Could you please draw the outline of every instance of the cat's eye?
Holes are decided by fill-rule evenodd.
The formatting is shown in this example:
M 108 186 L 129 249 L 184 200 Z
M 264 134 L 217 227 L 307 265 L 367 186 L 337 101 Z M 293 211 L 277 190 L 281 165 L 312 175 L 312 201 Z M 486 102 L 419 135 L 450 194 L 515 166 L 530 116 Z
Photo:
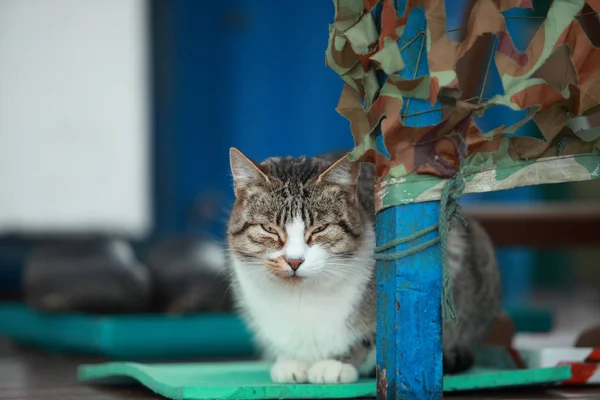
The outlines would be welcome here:
M 263 230 L 271 234 L 278 235 L 278 231 L 273 227 L 268 225 L 262 224 L 260 225 Z
M 319 233 L 324 231 L 329 225 L 327 224 L 316 227 L 312 230 L 311 234 Z

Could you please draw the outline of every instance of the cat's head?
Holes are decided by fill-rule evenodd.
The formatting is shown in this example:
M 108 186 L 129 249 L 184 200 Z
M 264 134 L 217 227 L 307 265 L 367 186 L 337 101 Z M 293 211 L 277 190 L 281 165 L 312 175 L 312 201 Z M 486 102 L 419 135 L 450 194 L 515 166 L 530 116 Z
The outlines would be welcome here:
M 333 163 L 320 158 L 290 157 L 268 159 L 260 164 L 255 163 L 234 148 L 230 150 L 230 161 L 236 199 L 230 218 L 228 229 L 229 247 L 234 256 L 250 274 L 287 284 L 303 284 L 313 280 L 339 280 L 352 273 L 348 260 L 356 260 L 357 254 L 363 247 L 367 230 L 367 222 L 357 200 L 357 185 L 361 164 L 349 162 L 345 156 Z

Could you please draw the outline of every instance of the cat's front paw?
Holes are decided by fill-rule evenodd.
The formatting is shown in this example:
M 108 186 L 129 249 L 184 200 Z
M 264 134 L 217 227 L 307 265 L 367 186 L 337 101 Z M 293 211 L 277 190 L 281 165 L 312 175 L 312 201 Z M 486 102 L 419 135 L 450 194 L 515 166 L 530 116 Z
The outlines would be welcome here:
M 323 384 L 342 383 L 352 383 L 357 381 L 359 376 L 357 369 L 353 365 L 344 363 L 336 360 L 323 360 L 315 363 L 308 369 L 308 381 L 311 383 Z
M 303 383 L 307 382 L 307 372 L 308 368 L 306 364 L 292 360 L 278 361 L 271 367 L 270 375 L 273 382 L 278 383 Z

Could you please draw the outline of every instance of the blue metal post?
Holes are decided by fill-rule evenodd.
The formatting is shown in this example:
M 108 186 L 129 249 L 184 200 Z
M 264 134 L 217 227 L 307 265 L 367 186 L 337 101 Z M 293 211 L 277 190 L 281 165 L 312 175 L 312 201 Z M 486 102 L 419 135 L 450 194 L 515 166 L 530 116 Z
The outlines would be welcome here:
M 423 251 L 396 261 L 380 261 L 377 265 L 377 376 L 378 400 L 393 399 L 430 400 L 443 398 L 442 339 L 442 316 L 441 312 L 442 272 L 440 245 L 435 245 Z M 394 239 L 409 236 L 419 230 L 437 223 L 439 216 L 439 201 L 391 207 L 378 214 L 376 220 L 377 246 Z M 400 72 L 401 76 L 411 79 L 429 73 L 424 46 L 425 17 L 421 7 L 412 11 L 402 38 L 398 42 L 399 46 L 407 45 L 402 52 L 406 67 Z M 433 108 L 427 101 L 411 99 L 402 111 L 407 115 L 419 113 L 413 117 L 405 118 L 405 125 L 416 126 L 434 125 L 442 120 L 441 111 L 421 112 L 440 107 L 436 104 Z M 437 230 L 414 242 L 399 246 L 389 252 L 400 251 L 437 237 Z M 397 10 L 404 10 L 403 0 L 396 1 Z M 416 35 L 422 35 L 419 39 L 409 43 Z M 382 145 L 380 151 L 387 153 Z

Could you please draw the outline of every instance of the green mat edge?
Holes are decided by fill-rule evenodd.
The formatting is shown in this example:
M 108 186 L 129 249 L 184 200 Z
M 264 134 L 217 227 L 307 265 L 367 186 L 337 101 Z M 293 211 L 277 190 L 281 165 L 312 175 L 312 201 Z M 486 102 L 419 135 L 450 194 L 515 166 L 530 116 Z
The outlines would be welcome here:
M 289 397 L 299 398 L 337 398 L 376 397 L 376 388 L 373 380 L 351 384 L 321 385 L 312 384 L 280 385 L 253 387 L 190 387 L 178 388 L 164 387 L 152 377 L 145 373 L 143 364 L 114 362 L 96 365 L 83 365 L 78 368 L 78 379 L 85 382 L 114 377 L 131 378 L 137 381 L 147 388 L 164 397 L 177 400 L 192 400 L 212 398 L 217 399 L 269 399 Z
M 90 382 L 108 378 L 124 378 L 133 379 L 149 389 L 162 396 L 177 400 L 193 400 L 210 398 L 229 399 L 252 399 L 295 398 L 343 398 L 376 397 L 376 385 L 374 380 L 359 382 L 352 384 L 318 385 L 313 384 L 281 385 L 254 387 L 207 387 L 203 388 L 191 387 L 178 388 L 164 387 L 144 371 L 144 364 L 134 363 L 114 362 L 95 365 L 83 365 L 78 368 L 78 380 L 85 382 Z M 554 367 L 522 370 L 506 370 L 481 374 L 449 376 L 444 378 L 444 392 L 462 391 L 488 389 L 503 387 L 549 384 L 571 379 L 571 369 L 567 365 Z
M 463 391 L 469 391 L 485 389 L 494 389 L 508 387 L 548 384 L 564 381 L 572 378 L 571 368 L 567 365 L 553 367 L 529 369 L 499 370 L 502 372 L 494 372 L 479 374 L 466 374 L 444 377 L 444 392 Z

